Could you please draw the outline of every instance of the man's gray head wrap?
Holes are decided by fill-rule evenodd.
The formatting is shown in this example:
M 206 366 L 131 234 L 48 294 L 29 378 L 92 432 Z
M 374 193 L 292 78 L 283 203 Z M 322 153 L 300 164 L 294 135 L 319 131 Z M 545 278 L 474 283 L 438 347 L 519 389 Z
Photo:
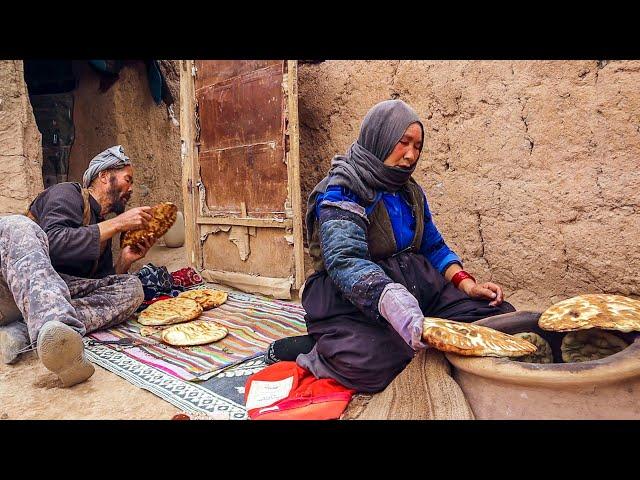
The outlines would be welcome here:
M 125 155 L 123 147 L 120 144 L 107 149 L 95 156 L 90 162 L 89 166 L 83 175 L 83 187 L 86 188 L 90 185 L 91 181 L 102 171 L 115 168 L 121 168 L 127 165 L 131 165 L 130 159 Z

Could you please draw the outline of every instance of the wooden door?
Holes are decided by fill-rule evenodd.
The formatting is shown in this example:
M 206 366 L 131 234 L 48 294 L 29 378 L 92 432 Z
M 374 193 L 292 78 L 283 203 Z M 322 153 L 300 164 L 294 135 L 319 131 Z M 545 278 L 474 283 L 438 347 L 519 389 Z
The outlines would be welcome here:
M 296 61 L 274 60 L 241 61 L 198 60 L 181 62 L 181 127 L 184 195 L 187 251 L 192 264 L 207 280 L 227 284 L 245 291 L 263 293 L 279 298 L 291 298 L 291 290 L 298 290 L 303 281 L 302 209 L 300 197 L 297 98 L 297 65 Z

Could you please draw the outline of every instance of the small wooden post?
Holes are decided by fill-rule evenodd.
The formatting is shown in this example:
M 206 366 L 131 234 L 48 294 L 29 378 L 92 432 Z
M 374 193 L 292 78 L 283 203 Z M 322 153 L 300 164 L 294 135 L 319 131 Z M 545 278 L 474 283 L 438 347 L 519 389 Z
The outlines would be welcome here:
M 180 120 L 182 179 L 185 226 L 185 242 L 188 262 L 192 267 L 201 268 L 202 257 L 198 226 L 196 222 L 197 216 L 197 206 L 199 200 L 197 186 L 197 176 L 194 169 L 197 164 L 197 150 L 195 140 L 195 84 L 194 79 L 195 65 L 193 60 L 182 60 L 180 71 Z

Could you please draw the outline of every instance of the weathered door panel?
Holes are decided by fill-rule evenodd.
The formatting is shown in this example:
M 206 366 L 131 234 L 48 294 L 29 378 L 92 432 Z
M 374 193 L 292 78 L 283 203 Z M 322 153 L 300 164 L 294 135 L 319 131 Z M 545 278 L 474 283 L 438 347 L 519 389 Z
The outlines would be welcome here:
M 272 65 L 281 65 L 283 60 L 246 60 L 242 61 L 230 60 L 209 60 L 196 62 L 198 70 L 194 88 L 199 89 L 204 86 L 221 83 L 228 79 Z
M 221 257 L 225 259 L 225 270 L 248 274 L 256 274 L 267 277 L 286 278 L 294 275 L 294 265 L 293 250 L 283 234 L 283 229 L 275 228 L 264 228 L 233 226 L 220 226 L 230 231 L 219 230 L 215 233 L 208 234 L 207 238 L 203 245 L 204 265 L 216 265 Z M 242 235 L 248 235 L 251 240 L 247 244 L 251 250 L 243 250 L 242 244 L 243 242 Z M 249 230 L 248 234 L 242 230 Z
M 211 215 L 241 215 L 241 202 L 245 203 L 248 216 L 284 218 L 287 198 L 287 174 L 286 165 L 283 165 L 284 149 L 280 146 L 275 148 L 270 145 L 261 144 L 200 153 L 200 176 L 206 192 L 205 205 Z
M 216 149 L 258 144 L 270 142 L 281 145 L 284 140 L 284 118 L 282 89 L 283 73 L 283 65 L 274 65 L 255 71 L 246 73 L 218 84 L 202 87 L 196 91 L 197 100 L 199 109 L 201 130 L 200 137 L 200 153 Z
M 271 294 L 280 298 L 289 298 L 290 290 L 299 288 L 303 280 L 302 222 L 299 173 L 297 107 L 297 66 L 295 61 L 271 60 L 241 61 L 198 61 L 183 61 L 181 72 L 181 108 L 185 205 L 185 214 L 192 244 L 187 247 L 193 265 L 202 270 L 204 278 L 231 284 L 245 290 Z

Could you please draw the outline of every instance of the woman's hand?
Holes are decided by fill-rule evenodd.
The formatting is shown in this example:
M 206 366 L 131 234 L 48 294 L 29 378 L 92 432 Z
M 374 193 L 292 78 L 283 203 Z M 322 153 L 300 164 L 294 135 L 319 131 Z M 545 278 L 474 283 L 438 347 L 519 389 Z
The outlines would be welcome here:
M 502 288 L 498 285 L 491 282 L 487 282 L 479 284 L 470 279 L 465 279 L 460 283 L 459 288 L 463 291 L 470 297 L 476 299 L 486 299 L 493 300 L 488 304 L 491 306 L 496 306 L 501 304 L 504 298 Z

